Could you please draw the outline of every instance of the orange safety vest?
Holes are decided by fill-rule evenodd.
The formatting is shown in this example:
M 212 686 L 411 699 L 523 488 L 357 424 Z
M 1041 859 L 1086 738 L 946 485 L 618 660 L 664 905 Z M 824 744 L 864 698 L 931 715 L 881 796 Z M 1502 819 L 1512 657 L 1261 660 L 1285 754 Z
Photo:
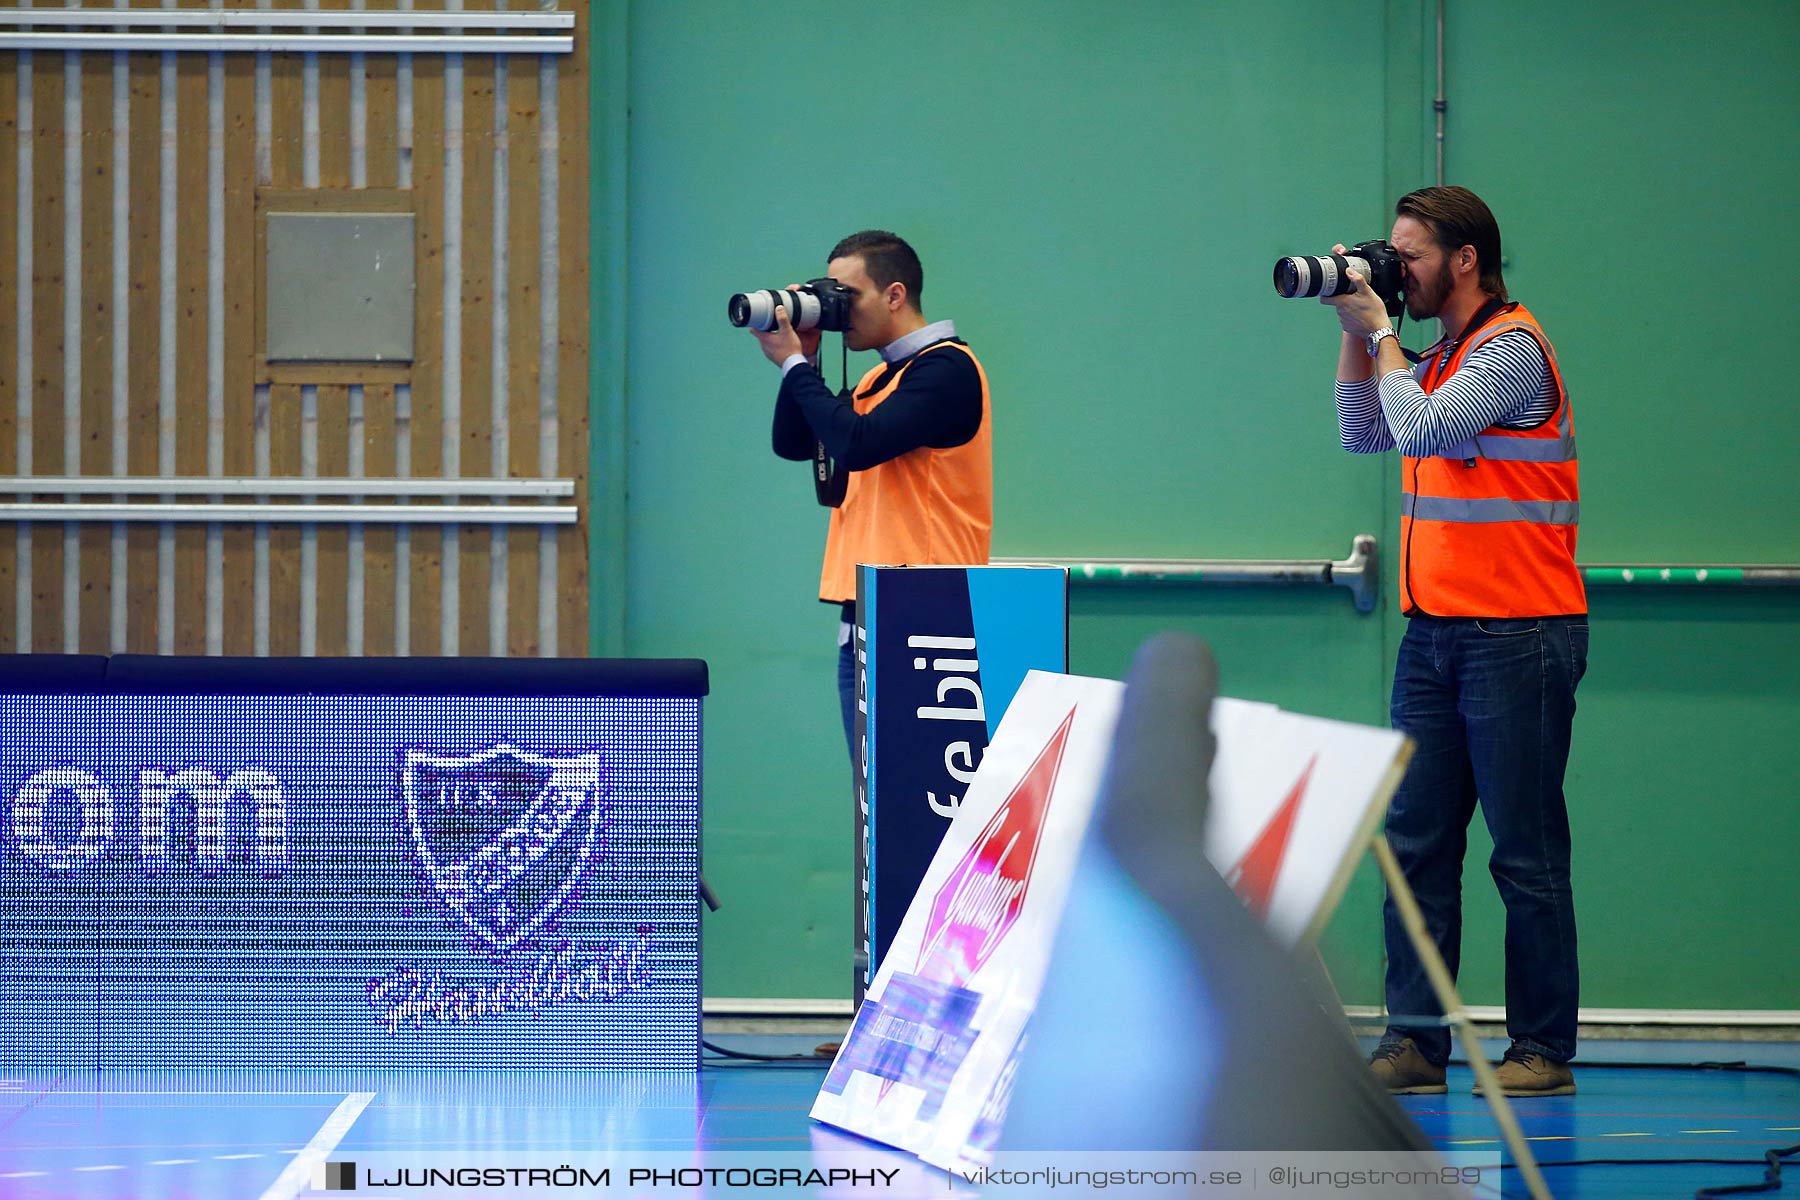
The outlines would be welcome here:
M 1569 397 L 1553 349 L 1538 323 L 1523 306 L 1505 307 L 1446 355 L 1442 349 L 1415 368 L 1423 391 L 1430 394 L 1450 378 L 1471 352 L 1498 335 L 1522 328 L 1537 340 L 1549 366 L 1559 399 L 1553 413 L 1541 426 L 1527 431 L 1490 426 L 1468 442 L 1429 458 L 1403 457 L 1401 600 L 1405 614 L 1453 617 L 1528 617 L 1581 614 L 1586 611 L 1584 582 L 1575 561 L 1579 509 L 1578 466 Z
M 917 352 L 878 389 L 872 390 L 875 380 L 890 368 L 884 363 L 864 375 L 853 395 L 855 412 L 865 415 L 894 393 L 911 364 L 928 352 L 966 353 L 977 368 L 983 392 L 980 428 L 968 442 L 944 450 L 923 446 L 874 467 L 850 473 L 842 505 L 832 508 L 820 584 L 820 599 L 836 603 L 856 598 L 855 568 L 858 563 L 885 565 L 981 565 L 989 559 L 993 496 L 990 398 L 987 378 L 971 349 L 958 342 L 942 340 Z

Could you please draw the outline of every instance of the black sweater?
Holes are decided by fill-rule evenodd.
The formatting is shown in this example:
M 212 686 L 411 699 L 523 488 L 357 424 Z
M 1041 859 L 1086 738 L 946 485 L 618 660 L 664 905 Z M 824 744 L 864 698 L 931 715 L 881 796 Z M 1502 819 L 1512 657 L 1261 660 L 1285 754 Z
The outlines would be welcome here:
M 799 365 L 784 375 L 773 412 L 772 445 L 777 456 L 797 462 L 813 458 L 816 441 L 823 444 L 840 469 L 866 470 L 922 447 L 946 449 L 968 442 L 979 430 L 982 417 L 982 391 L 979 373 L 970 355 L 951 351 L 922 352 L 898 363 L 885 365 L 862 394 L 881 390 L 901 367 L 910 365 L 895 392 L 869 413 L 858 415 L 852 404 L 834 395 L 814 368 Z

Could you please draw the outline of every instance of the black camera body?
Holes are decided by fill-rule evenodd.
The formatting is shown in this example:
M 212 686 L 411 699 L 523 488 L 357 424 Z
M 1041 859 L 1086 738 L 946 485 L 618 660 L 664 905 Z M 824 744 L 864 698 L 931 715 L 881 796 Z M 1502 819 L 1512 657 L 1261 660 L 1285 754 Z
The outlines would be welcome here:
M 815 330 L 841 332 L 849 330 L 854 291 L 833 279 L 827 277 L 812 280 L 793 289 L 768 289 L 732 295 L 728 302 L 728 318 L 734 327 L 748 326 L 763 333 L 777 328 L 776 311 L 783 308 L 787 310 L 791 327 L 797 331 Z
M 1342 255 L 1292 256 L 1277 260 L 1272 274 L 1276 293 L 1285 298 L 1344 295 L 1354 290 L 1348 275 L 1353 270 L 1367 280 L 1375 294 L 1384 301 L 1390 315 L 1398 315 L 1403 305 L 1405 272 L 1402 261 L 1392 245 L 1380 239 L 1357 243 Z

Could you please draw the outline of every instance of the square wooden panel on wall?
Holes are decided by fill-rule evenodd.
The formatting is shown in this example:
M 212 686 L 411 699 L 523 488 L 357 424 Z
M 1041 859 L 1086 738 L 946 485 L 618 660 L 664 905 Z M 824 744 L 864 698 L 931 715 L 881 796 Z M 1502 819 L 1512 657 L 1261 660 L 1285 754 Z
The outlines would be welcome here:
M 346 217 L 365 214 L 385 222 L 394 217 L 408 217 L 416 240 L 417 228 L 415 193 L 409 189 L 319 189 L 257 188 L 255 196 L 256 228 L 254 309 L 256 325 L 255 376 L 257 383 L 335 385 L 412 383 L 412 336 L 352 348 L 371 357 L 324 358 L 315 348 L 297 352 L 295 347 L 308 340 L 306 320 L 278 321 L 276 355 L 271 357 L 271 296 L 290 304 L 307 281 L 285 275 L 272 282 L 270 274 L 271 217 Z M 403 289 L 410 304 L 411 324 L 416 326 L 419 308 L 414 257 L 410 254 L 402 262 L 386 264 L 406 272 Z M 284 237 L 330 238 L 333 223 L 294 221 L 283 232 Z M 334 285 L 347 295 L 367 290 L 359 284 L 357 273 L 371 264 L 346 262 Z M 332 314 L 325 313 L 318 333 L 329 340 Z M 388 282 L 364 273 L 367 282 Z

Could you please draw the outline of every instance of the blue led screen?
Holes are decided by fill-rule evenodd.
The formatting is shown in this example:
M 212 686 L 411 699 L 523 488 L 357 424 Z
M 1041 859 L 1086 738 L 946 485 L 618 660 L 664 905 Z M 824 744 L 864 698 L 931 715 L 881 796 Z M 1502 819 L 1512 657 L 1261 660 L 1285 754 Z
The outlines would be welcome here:
M 69 695 L 0 697 L 0 1064 L 90 1067 L 695 1067 L 699 1040 L 698 842 L 700 815 L 700 701 L 694 698 Z

